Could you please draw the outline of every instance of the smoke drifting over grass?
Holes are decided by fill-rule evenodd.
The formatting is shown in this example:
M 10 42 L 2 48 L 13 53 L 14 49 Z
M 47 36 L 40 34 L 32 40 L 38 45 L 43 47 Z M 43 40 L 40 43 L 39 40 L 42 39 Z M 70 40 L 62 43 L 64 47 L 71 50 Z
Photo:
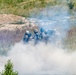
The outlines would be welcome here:
M 69 53 L 65 50 L 61 48 L 56 47 L 50 44 L 50 43 L 46 45 L 47 44 L 42 43 L 39 43 L 39 44 L 35 46 L 31 41 L 29 44 L 24 44 L 21 42 L 16 44 L 14 45 L 16 46 L 12 47 L 12 48 L 8 54 L 8 56 L 6 57 L 0 57 L 2 59 L 0 63 L 0 72 L 3 68 L 3 64 L 4 65 L 6 60 L 9 59 L 11 59 L 14 64 L 14 69 L 19 72 L 20 75 L 21 75 L 31 74 L 29 75 L 34 74 L 32 75 L 37 74 L 35 75 L 39 74 L 40 75 L 45 74 L 49 75 L 54 74 L 71 75 L 76 74 L 76 57 L 75 59 L 76 55 L 76 52 Z

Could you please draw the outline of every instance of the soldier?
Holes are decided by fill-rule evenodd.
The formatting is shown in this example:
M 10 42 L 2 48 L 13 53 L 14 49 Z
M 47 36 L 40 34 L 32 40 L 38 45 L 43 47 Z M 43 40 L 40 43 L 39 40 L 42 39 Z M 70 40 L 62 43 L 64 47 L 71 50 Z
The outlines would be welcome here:
M 39 31 L 38 30 L 34 30 L 34 37 L 33 38 L 35 42 L 36 45 L 40 39 L 39 36 Z
M 26 31 L 26 32 L 23 39 L 24 42 L 29 42 L 32 35 L 29 31 Z
M 39 36 L 41 41 L 43 38 L 43 37 L 45 30 L 42 28 L 40 28 L 40 35 Z

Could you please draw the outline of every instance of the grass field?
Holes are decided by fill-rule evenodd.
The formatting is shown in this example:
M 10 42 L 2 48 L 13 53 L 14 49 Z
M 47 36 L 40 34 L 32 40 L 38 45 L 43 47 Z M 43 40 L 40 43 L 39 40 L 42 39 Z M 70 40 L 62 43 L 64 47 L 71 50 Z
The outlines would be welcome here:
M 0 0 L 0 14 L 13 14 L 22 16 L 27 17 L 28 17 L 30 13 L 35 12 L 39 9 L 47 6 L 48 4 L 50 6 L 58 4 L 58 0 Z
M 36 11 L 38 10 L 47 6 L 47 5 L 50 6 L 51 6 L 63 3 L 63 1 L 66 5 L 65 1 L 66 3 L 67 1 L 67 0 L 0 0 L 0 14 L 11 14 L 20 15 L 21 16 L 28 17 L 30 13 L 34 12 L 38 12 Z M 74 3 L 74 7 L 76 8 L 76 0 L 70 0 L 71 1 Z M 69 0 L 68 0 L 68 1 L 69 2 Z

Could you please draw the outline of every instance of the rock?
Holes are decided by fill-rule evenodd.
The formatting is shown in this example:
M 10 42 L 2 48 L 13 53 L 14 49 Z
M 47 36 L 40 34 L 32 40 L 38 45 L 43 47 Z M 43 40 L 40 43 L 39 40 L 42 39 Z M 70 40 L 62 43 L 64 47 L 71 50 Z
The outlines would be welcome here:
M 65 46 L 70 49 L 75 50 L 76 50 L 76 27 L 72 27 L 68 32 L 67 37 L 65 41 Z
M 21 41 L 26 31 L 26 30 L 30 30 L 31 32 L 35 29 L 38 28 L 35 23 L 30 23 L 30 21 L 29 21 L 23 17 L 10 14 L 6 15 L 8 14 L 0 14 L 0 47 L 2 51 L 7 50 L 8 50 L 7 46 L 8 47 L 15 44 L 16 43 Z
M 8 24 L 13 23 L 20 23 L 20 22 L 24 23 L 25 22 L 25 18 L 20 16 L 18 16 L 11 14 L 0 14 L 0 24 L 6 24 L 10 23 Z

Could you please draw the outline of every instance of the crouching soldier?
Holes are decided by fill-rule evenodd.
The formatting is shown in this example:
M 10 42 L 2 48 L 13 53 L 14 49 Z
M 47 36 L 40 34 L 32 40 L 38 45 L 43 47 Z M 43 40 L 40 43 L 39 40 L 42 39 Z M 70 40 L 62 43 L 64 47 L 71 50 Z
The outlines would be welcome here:
M 32 34 L 28 31 L 26 31 L 24 36 L 23 39 L 24 42 L 29 42 L 31 39 Z
M 39 41 L 40 40 L 39 35 L 39 31 L 38 30 L 34 30 L 34 34 L 33 38 L 35 42 L 36 45 Z

